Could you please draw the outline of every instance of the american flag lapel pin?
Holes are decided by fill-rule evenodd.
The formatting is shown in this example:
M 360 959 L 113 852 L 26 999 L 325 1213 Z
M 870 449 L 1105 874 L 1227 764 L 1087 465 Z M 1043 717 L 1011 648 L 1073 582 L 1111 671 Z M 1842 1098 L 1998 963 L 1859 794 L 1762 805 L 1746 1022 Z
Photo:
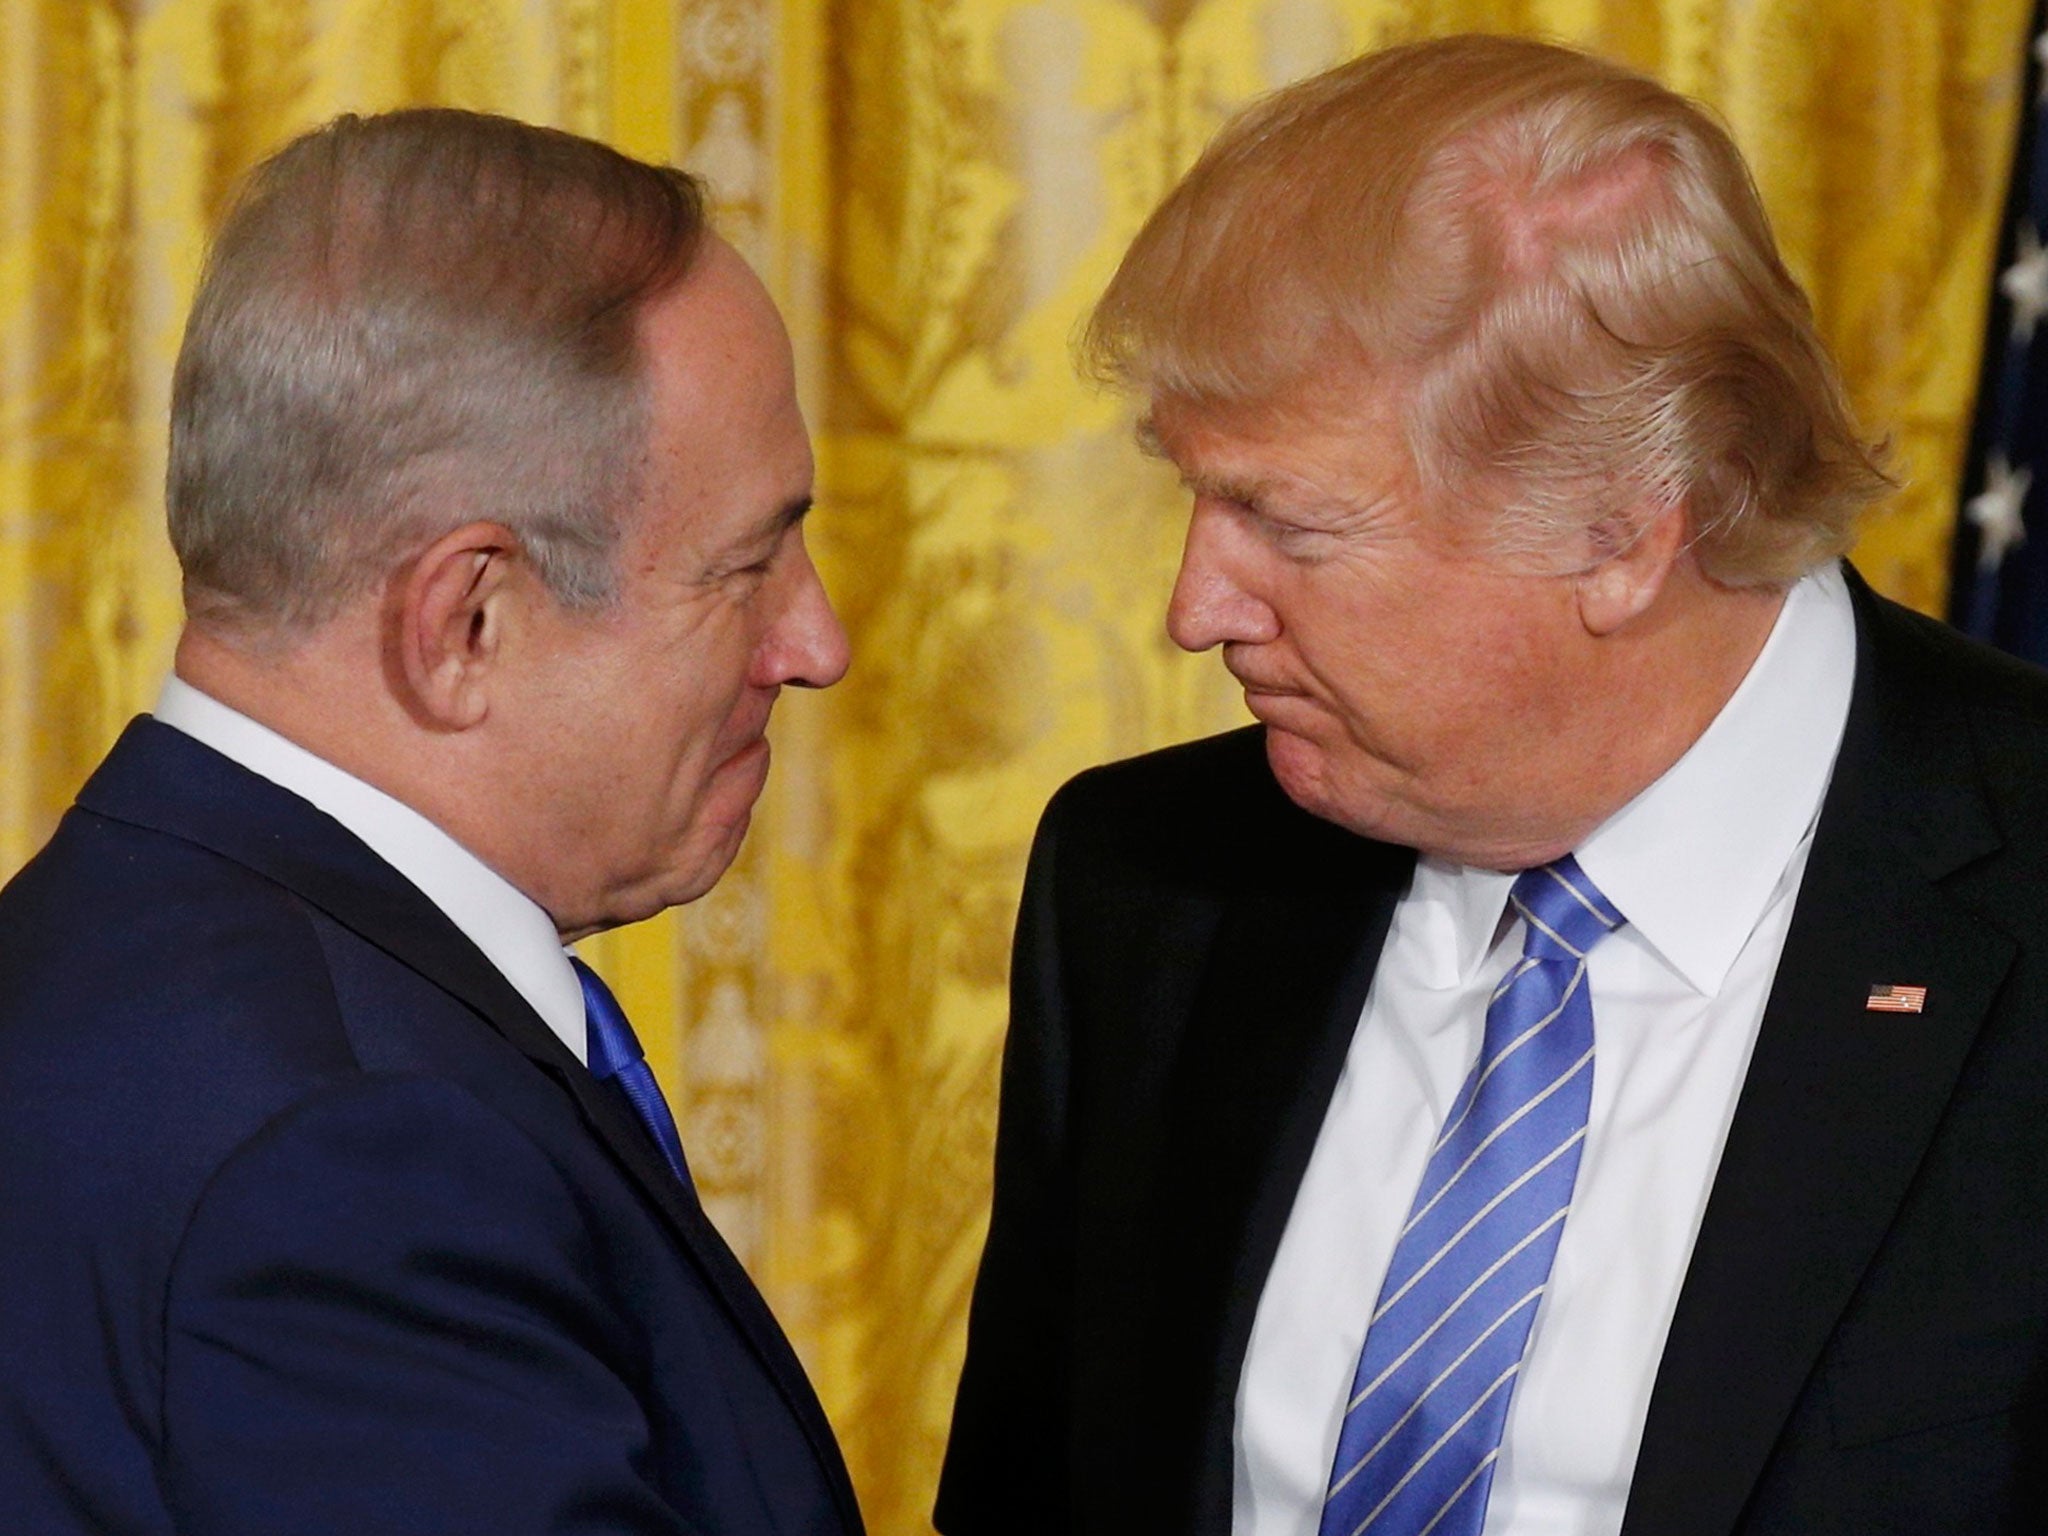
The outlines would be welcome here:
M 1924 986 L 1894 985 L 1871 985 L 1866 1003 L 1866 1011 L 1920 1014 L 1924 1010 L 1928 989 Z

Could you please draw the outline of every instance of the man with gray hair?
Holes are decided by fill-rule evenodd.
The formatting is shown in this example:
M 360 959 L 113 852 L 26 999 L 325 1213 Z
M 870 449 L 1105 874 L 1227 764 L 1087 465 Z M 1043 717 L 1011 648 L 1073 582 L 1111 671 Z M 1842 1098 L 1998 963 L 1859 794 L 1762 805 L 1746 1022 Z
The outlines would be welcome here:
M 1045 813 L 1020 914 L 992 1215 L 937 1516 L 946 1536 L 1151 1531 L 1197 1536 L 1798 1536 L 1820 1531 L 1955 1536 L 2048 1529 L 2048 679 L 1874 596 L 1842 561 L 1856 515 L 1886 489 L 1732 142 L 1705 112 L 1652 82 L 1569 49 L 1465 36 L 1378 52 L 1274 95 L 1230 124 L 1142 230 L 1094 315 L 1088 351 L 1101 373 L 1145 400 L 1141 438 L 1179 470 L 1194 503 L 1167 629 L 1188 650 L 1219 648 L 1259 727 L 1083 775 Z
M 212 250 L 175 373 L 168 501 L 189 619 L 154 716 L 132 723 L 42 852 L 0 897 L 0 1524 L 41 1533 L 739 1533 L 854 1536 L 860 1519 L 831 1431 L 783 1334 L 697 1202 L 678 1131 L 615 998 L 564 944 L 703 895 L 733 860 L 769 766 L 764 729 L 781 686 L 826 687 L 844 672 L 848 647 L 802 541 L 813 471 L 786 334 L 760 282 L 705 225 L 695 183 L 574 136 L 476 114 L 431 110 L 341 120 L 288 146 L 255 174 Z

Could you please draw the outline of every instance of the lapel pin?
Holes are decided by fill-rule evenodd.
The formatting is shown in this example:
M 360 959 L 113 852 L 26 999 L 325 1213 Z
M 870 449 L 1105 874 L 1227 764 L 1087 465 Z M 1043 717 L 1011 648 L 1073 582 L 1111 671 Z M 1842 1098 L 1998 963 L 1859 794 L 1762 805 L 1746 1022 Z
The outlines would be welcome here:
M 1919 1014 L 1923 1011 L 1927 994 L 1926 986 L 1874 985 L 1870 988 L 1865 1011 Z

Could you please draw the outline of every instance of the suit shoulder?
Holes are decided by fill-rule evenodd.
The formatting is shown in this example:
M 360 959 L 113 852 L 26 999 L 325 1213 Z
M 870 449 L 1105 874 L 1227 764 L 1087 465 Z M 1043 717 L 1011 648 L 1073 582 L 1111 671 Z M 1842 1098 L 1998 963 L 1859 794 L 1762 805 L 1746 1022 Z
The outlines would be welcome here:
M 1968 732 L 1983 781 L 2009 837 L 2034 841 L 2048 819 L 2048 671 L 1960 634 L 1949 626 L 1882 599 L 1874 599 L 1867 615 L 1874 660 L 1883 675 L 1887 728 L 1898 741 L 1960 726 Z
M 110 1180 L 151 1183 L 208 1165 L 220 1146 L 238 1139 L 306 1088 L 357 1071 L 313 921 L 295 896 L 251 870 L 177 838 L 73 809 L 47 847 L 0 894 L 0 1143 L 11 1166 L 44 1161 L 60 1183 L 86 1175 L 86 1166 L 67 1164 L 63 1150 L 95 1126 L 124 1127 L 89 1167 Z
M 1184 743 L 1085 770 L 1063 785 L 1047 806 L 1045 826 L 1095 841 L 1104 840 L 1128 852 L 1153 844 L 1169 847 L 1196 838 L 1212 845 L 1219 839 L 1239 841 L 1247 831 L 1309 818 L 1284 797 L 1266 762 L 1263 729 L 1255 727 Z
M 132 1422 L 148 1425 L 156 1414 L 157 1326 L 169 1264 L 204 1190 L 235 1149 L 308 1094 L 357 1075 L 309 916 L 288 893 L 241 866 L 173 837 L 74 809 L 44 851 L 0 894 L 0 1168 L 0 1291 L 10 1298 L 0 1322 L 0 1377 L 53 1349 L 121 1396 Z
M 1869 632 L 1880 662 L 1893 672 L 1935 689 L 1942 698 L 1976 711 L 1985 710 L 2048 723 L 2048 670 L 1971 638 L 1947 624 L 1873 594 L 1868 610 Z
M 1076 816 L 1178 815 L 1203 812 L 1219 804 L 1241 805 L 1246 796 L 1282 798 L 1265 760 L 1263 729 L 1255 726 L 1179 744 L 1084 770 L 1066 783 L 1055 796 L 1053 804 Z
M 73 1032 L 132 1015 L 179 1019 L 195 1030 L 233 999 L 240 1014 L 256 1009 L 312 1022 L 308 1015 L 333 1006 L 326 964 L 306 908 L 293 893 L 241 864 L 174 836 L 73 809 L 51 841 L 0 894 L 0 1029 L 31 1028 L 36 1020 L 64 1017 Z
M 1270 877 L 1301 880 L 1324 868 L 1348 879 L 1361 862 L 1378 856 L 1409 857 L 1313 816 L 1290 801 L 1267 766 L 1263 727 L 1251 727 L 1182 744 L 1086 770 L 1065 784 L 1050 801 L 1040 830 L 1040 855 L 1056 844 L 1062 859 L 1098 869 L 1119 869 L 1172 884 L 1236 883 Z

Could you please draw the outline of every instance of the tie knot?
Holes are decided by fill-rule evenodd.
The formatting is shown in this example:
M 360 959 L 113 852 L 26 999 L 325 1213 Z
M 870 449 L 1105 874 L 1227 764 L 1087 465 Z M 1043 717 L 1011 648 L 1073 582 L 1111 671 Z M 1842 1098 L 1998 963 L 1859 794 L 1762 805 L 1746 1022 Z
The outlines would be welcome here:
M 622 1067 L 644 1059 L 644 1054 L 633 1030 L 617 1000 L 603 980 L 581 959 L 572 955 L 570 959 L 582 988 L 586 1012 L 588 1065 L 593 1075 L 602 1081 L 615 1076 Z
M 1624 925 L 1626 918 L 1595 886 L 1570 854 L 1555 862 L 1523 871 L 1512 888 L 1509 900 L 1525 921 L 1524 955 L 1530 959 L 1578 962 L 1604 936 Z

